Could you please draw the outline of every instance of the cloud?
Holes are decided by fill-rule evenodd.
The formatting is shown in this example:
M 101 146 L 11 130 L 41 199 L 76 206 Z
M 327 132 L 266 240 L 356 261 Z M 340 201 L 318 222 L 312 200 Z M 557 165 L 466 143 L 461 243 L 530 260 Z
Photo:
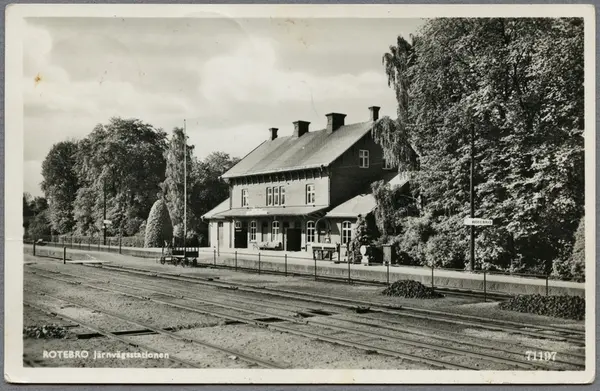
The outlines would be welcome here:
M 253 37 L 245 41 L 230 53 L 214 57 L 208 61 L 200 71 L 200 90 L 204 98 L 226 104 L 230 103 L 259 102 L 270 105 L 286 102 L 301 101 L 317 101 L 341 99 L 350 99 L 362 96 L 367 91 L 371 94 L 376 94 L 386 90 L 386 80 L 383 72 L 368 71 L 357 74 L 342 73 L 332 76 L 321 76 L 309 73 L 280 69 L 273 43 L 267 39 Z M 325 56 L 322 61 L 327 61 Z

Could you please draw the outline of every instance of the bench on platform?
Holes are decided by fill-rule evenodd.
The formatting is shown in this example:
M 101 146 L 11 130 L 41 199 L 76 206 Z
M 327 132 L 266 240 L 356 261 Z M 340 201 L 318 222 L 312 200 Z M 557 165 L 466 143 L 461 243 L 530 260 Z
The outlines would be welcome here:
M 327 243 L 311 243 L 311 247 L 313 254 L 313 259 L 322 259 L 320 260 L 326 259 L 333 260 L 333 254 L 339 251 L 339 247 L 337 244 Z M 319 257 L 316 257 L 318 253 Z
M 269 250 L 280 250 L 282 249 L 282 245 L 281 242 L 262 242 L 258 243 L 258 249 Z

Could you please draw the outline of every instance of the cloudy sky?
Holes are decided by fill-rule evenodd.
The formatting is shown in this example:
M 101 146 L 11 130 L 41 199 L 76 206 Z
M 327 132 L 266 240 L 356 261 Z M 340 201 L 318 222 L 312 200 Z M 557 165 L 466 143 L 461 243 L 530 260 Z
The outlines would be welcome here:
M 29 18 L 24 39 L 25 191 L 40 196 L 41 163 L 53 144 L 64 139 L 82 139 L 99 123 L 106 123 L 111 116 L 134 117 L 169 131 L 187 119 L 189 135 L 197 156 L 202 157 L 215 150 L 220 150 L 242 157 L 268 136 L 268 127 L 278 127 L 280 136 L 291 134 L 293 120 L 309 120 L 314 131 L 325 126 L 325 114 L 332 111 L 346 113 L 346 123 L 368 120 L 368 105 L 382 106 L 382 115 L 396 115 L 394 93 L 387 85 L 381 62 L 382 55 L 400 34 L 406 37 L 418 29 L 423 21 L 416 19 L 211 19 Z

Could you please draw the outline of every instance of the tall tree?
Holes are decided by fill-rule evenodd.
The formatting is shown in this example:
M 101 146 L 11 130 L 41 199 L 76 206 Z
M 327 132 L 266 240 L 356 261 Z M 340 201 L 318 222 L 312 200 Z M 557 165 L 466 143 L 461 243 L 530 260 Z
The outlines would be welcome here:
M 190 203 L 193 184 L 195 181 L 193 166 L 194 168 L 193 151 L 194 147 L 187 144 L 187 137 L 182 128 L 174 128 L 166 154 L 166 164 L 165 179 L 161 186 L 165 201 L 169 211 L 174 229 L 174 233 L 176 237 L 182 237 L 183 233 L 184 205 L 184 152 L 185 156 L 187 175 L 187 192 L 186 196 L 187 204 L 187 230 L 195 228 L 192 226 L 196 219 L 193 212 L 190 207 Z
M 476 216 L 494 218 L 498 224 L 477 230 L 477 259 L 486 267 L 521 269 L 548 273 L 553 263 L 571 255 L 573 235 L 583 211 L 583 20 L 570 18 L 516 19 L 503 18 L 489 19 L 442 18 L 427 21 L 411 45 L 400 39 L 383 58 L 384 66 L 398 99 L 398 120 L 376 125 L 376 133 L 385 151 L 403 161 L 408 160 L 398 152 L 410 144 L 418 154 L 419 169 L 410 181 L 413 192 L 422 196 L 436 234 L 432 237 L 437 244 L 427 247 L 433 252 L 444 247 L 448 237 L 467 254 L 467 231 L 460 223 L 469 212 L 469 157 L 471 128 L 475 130 L 476 170 Z M 454 248 L 452 254 L 447 256 L 453 263 L 460 249 Z
M 124 235 L 131 235 L 137 232 L 141 223 L 145 220 L 160 191 L 160 183 L 164 181 L 165 167 L 166 133 L 136 119 L 112 118 L 107 125 L 98 124 L 90 135 L 80 142 L 77 164 L 78 174 L 88 191 L 79 193 L 80 197 L 91 197 L 89 191 L 94 193 L 97 201 L 93 209 L 94 217 L 84 210 L 79 211 L 84 215 L 97 219 L 97 215 L 102 215 L 106 198 L 107 218 L 113 222 L 109 233 L 117 235 L 122 228 Z M 78 205 L 86 205 L 89 201 L 79 200 Z
M 56 144 L 51 148 L 42 165 L 42 170 L 43 180 L 41 186 L 44 192 L 49 205 L 49 219 L 53 230 L 59 233 L 65 233 L 70 232 L 73 228 L 75 223 L 73 215 L 73 204 L 77 191 L 80 186 L 76 170 L 76 155 L 78 151 L 78 146 L 76 142 L 70 141 L 64 141 Z
M 220 177 L 238 162 L 240 158 L 232 157 L 228 153 L 220 152 L 213 152 L 207 156 L 204 160 L 197 161 L 194 167 L 194 175 L 195 181 L 192 190 L 191 206 L 195 216 L 201 216 L 229 197 L 229 185 Z

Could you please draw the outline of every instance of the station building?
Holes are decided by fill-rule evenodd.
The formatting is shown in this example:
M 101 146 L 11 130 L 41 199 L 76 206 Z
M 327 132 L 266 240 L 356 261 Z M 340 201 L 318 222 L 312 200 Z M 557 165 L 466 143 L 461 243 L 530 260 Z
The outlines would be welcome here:
M 351 240 L 358 216 L 370 213 L 375 208 L 375 201 L 370 189 L 370 184 L 383 179 L 399 186 L 407 184 L 407 179 L 384 160 L 382 148 L 373 139 L 371 130 L 379 115 L 379 107 L 372 106 L 365 122 L 345 124 L 345 114 L 331 113 L 326 115 L 327 125 L 325 129 L 310 131 L 308 121 L 293 121 L 293 131 L 290 136 L 278 137 L 278 128 L 269 129 L 268 138 L 242 159 L 221 177 L 229 183 L 230 197 L 202 217 L 209 225 L 209 246 L 222 249 L 263 249 L 293 251 L 311 251 L 311 247 L 316 243 L 346 244 Z

